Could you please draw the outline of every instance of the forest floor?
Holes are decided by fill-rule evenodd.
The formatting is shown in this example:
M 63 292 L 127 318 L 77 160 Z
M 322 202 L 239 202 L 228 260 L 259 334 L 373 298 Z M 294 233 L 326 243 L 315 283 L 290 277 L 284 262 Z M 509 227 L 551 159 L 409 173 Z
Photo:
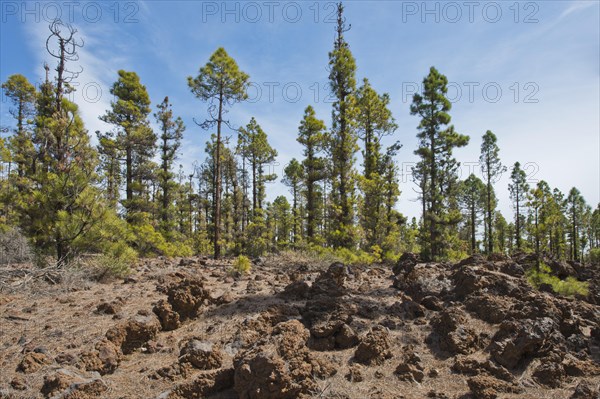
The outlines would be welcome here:
M 274 256 L 259 260 L 245 276 L 231 274 L 231 262 L 198 258 L 142 260 L 127 278 L 101 282 L 90 281 L 82 273 L 34 274 L 32 265 L 13 265 L 15 272 L 0 282 L 0 398 L 259 398 L 491 398 L 600 399 L 600 312 L 595 291 L 587 298 L 572 299 L 532 289 L 523 276 L 524 266 L 515 260 L 498 256 L 490 260 L 475 256 L 459 263 L 420 263 L 417 257 L 406 255 L 394 267 L 381 265 L 354 267 L 318 262 L 299 256 Z

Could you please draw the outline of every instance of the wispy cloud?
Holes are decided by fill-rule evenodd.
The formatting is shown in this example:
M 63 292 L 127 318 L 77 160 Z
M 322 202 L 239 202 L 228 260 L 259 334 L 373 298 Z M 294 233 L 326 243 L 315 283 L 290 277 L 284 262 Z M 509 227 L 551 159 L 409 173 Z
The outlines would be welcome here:
M 90 24 L 86 26 L 77 26 L 77 38 L 83 40 L 84 46 L 78 49 L 79 60 L 67 64 L 69 69 L 74 71 L 83 70 L 71 84 L 75 88 L 75 92 L 70 94 L 70 99 L 78 105 L 80 113 L 94 142 L 95 142 L 95 130 L 106 131 L 113 127 L 99 120 L 99 116 L 103 115 L 110 106 L 111 99 L 110 88 L 117 74 L 118 66 L 127 63 L 126 52 L 117 52 L 106 47 L 106 43 L 110 43 L 120 34 L 113 29 L 102 24 Z M 49 55 L 44 46 L 49 35 L 48 23 L 31 23 L 25 25 L 30 51 L 36 56 L 38 68 L 37 77 L 40 81 L 44 79 L 44 71 L 42 67 L 44 62 L 48 63 L 52 72 L 55 67 L 57 60 Z
M 391 108 L 400 127 L 393 138 L 404 144 L 396 160 L 405 167 L 415 160 L 417 117 L 411 116 L 403 87 L 404 82 L 419 83 L 433 64 L 454 83 L 475 82 L 480 84 L 475 93 L 475 102 L 467 101 L 468 89 L 463 85 L 463 99 L 454 104 L 451 114 L 459 132 L 471 135 L 471 145 L 455 152 L 462 164 L 478 160 L 481 135 L 488 129 L 498 134 L 504 164 L 536 162 L 540 168 L 538 176 L 564 191 L 576 184 L 588 201 L 594 204 L 600 197 L 599 113 L 598 12 L 599 3 L 595 1 L 538 2 L 537 23 L 521 23 L 530 10 L 521 8 L 520 22 L 515 24 L 512 3 L 502 3 L 504 19 L 496 23 L 487 23 L 477 14 L 478 21 L 469 24 L 465 16 L 458 24 L 423 22 L 418 14 L 407 23 L 398 23 L 402 2 L 347 2 L 346 7 L 348 20 L 353 27 L 346 35 L 357 62 L 357 81 L 367 76 L 378 91 L 390 93 Z M 302 147 L 296 142 L 297 128 L 305 107 L 311 102 L 320 117 L 330 124 L 331 104 L 313 100 L 312 84 L 327 85 L 327 54 L 333 43 L 333 24 L 313 23 L 311 9 L 304 6 L 305 18 L 297 23 L 286 23 L 278 14 L 278 23 L 233 21 L 230 17 L 225 23 L 218 14 L 203 22 L 201 2 L 179 2 L 177 8 L 167 1 L 140 1 L 135 24 L 116 24 L 109 20 L 96 24 L 75 23 L 87 45 L 81 50 L 79 63 L 84 69 L 75 97 L 89 131 L 110 129 L 98 119 L 110 105 L 109 89 L 119 68 L 137 71 L 149 92 L 154 106 L 168 94 L 176 114 L 188 124 L 179 162 L 190 172 L 193 162 L 205 159 L 204 145 L 211 135 L 194 124 L 193 119 L 202 120 L 206 114 L 207 105 L 193 97 L 186 84 L 186 76 L 195 74 L 217 47 L 224 46 L 255 83 L 276 82 L 280 84 L 274 101 L 267 101 L 267 88 L 263 86 L 263 99 L 255 103 L 235 104 L 228 116 L 236 126 L 245 125 L 253 115 L 268 134 L 272 146 L 278 150 L 279 174 L 292 157 L 301 157 Z M 46 23 L 28 24 L 28 48 L 36 58 L 38 77 L 43 77 L 42 61 L 47 60 L 44 45 L 48 32 Z M 409 178 L 402 183 L 399 210 L 411 216 L 419 214 L 419 206 Z M 298 82 L 305 91 L 299 103 L 285 102 L 280 89 L 287 82 Z M 503 89 L 502 100 L 495 104 L 482 99 L 483 84 L 496 81 Z M 507 189 L 508 175 L 496 185 L 501 209 L 508 216 L 512 213 Z M 83 84 L 95 82 L 103 92 L 98 102 L 83 101 Z M 524 104 L 526 82 L 538 84 L 537 104 Z M 289 191 L 280 183 L 270 184 L 269 199 Z M 514 101 L 515 82 L 519 84 L 519 101 Z M 89 85 L 86 95 L 95 95 L 95 86 Z
M 563 19 L 571 14 L 590 8 L 598 6 L 598 2 L 594 1 L 572 1 L 560 15 L 558 18 L 559 21 Z

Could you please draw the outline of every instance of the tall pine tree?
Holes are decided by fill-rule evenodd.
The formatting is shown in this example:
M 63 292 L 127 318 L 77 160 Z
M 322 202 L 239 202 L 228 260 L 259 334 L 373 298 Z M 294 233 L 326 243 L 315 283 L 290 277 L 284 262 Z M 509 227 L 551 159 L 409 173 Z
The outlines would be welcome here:
M 451 103 L 446 97 L 448 81 L 446 77 L 439 72 L 432 66 L 428 75 L 423 82 L 423 93 L 413 95 L 413 102 L 411 106 L 411 115 L 420 115 L 421 121 L 418 127 L 419 148 L 415 152 L 421 159 L 414 172 L 419 180 L 422 189 L 423 211 L 422 254 L 427 259 L 437 259 L 445 256 L 449 239 L 449 227 L 457 224 L 461 217 L 449 209 L 449 200 L 455 198 L 457 185 L 457 170 L 459 165 L 452 156 L 452 149 L 468 145 L 469 137 L 457 133 L 452 125 L 448 126 L 452 117 L 447 113 L 451 108 Z
M 171 211 L 174 196 L 171 193 L 175 186 L 174 175 L 172 171 L 172 167 L 178 151 L 185 128 L 183 121 L 180 117 L 174 118 L 171 104 L 167 96 L 162 103 L 157 106 L 158 110 L 154 115 L 158 123 L 161 132 L 160 139 L 160 152 L 161 160 L 160 171 L 158 175 L 161 193 L 160 200 L 160 217 L 163 233 L 169 238 L 174 226 Z
M 486 186 L 485 216 L 486 230 L 486 251 L 489 255 L 494 249 L 493 244 L 494 240 L 493 233 L 493 216 L 496 205 L 496 197 L 494 191 L 493 184 L 506 169 L 502 164 L 499 157 L 499 150 L 496 136 L 489 129 L 484 135 L 482 139 L 480 161 L 480 166 L 483 173 Z
M 222 124 L 228 125 L 228 121 L 224 119 L 225 107 L 247 99 L 247 88 L 249 81 L 249 76 L 240 70 L 234 59 L 229 56 L 225 50 L 221 47 L 214 52 L 205 66 L 201 67 L 198 75 L 194 78 L 188 76 L 188 85 L 193 94 L 201 100 L 209 103 L 209 116 L 201 125 L 205 128 L 217 127 L 215 148 L 212 155 L 214 168 L 215 184 L 213 206 L 213 214 L 214 234 L 213 238 L 214 256 L 217 260 L 221 255 L 221 239 L 220 235 L 221 229 L 221 174 Z
M 308 106 L 305 110 L 304 115 L 299 127 L 299 132 L 297 140 L 304 148 L 303 153 L 305 158 L 302 162 L 304 173 L 304 181 L 306 201 L 306 234 L 307 238 L 310 243 L 315 243 L 322 208 L 320 198 L 323 194 L 320 189 L 319 182 L 324 180 L 327 176 L 326 160 L 320 155 L 326 147 L 327 139 L 325 123 L 316 117 L 316 114 L 312 106 Z
M 521 168 L 520 162 L 516 162 L 513 167 L 510 178 L 511 178 L 511 182 L 509 186 L 510 195 L 512 200 L 515 211 L 515 241 L 517 250 L 521 250 L 522 246 L 522 233 L 524 217 L 523 219 L 522 209 L 526 200 L 529 187 L 527 183 L 525 172 Z
M 293 227 L 293 243 L 297 244 L 301 241 L 302 235 L 302 223 L 300 211 L 300 196 L 302 188 L 302 184 L 304 177 L 304 172 L 302 164 L 294 158 L 290 162 L 284 169 L 284 177 L 283 181 L 290 189 L 292 193 L 292 197 L 293 201 L 292 205 Z
M 331 244 L 336 247 L 353 248 L 356 240 L 355 217 L 355 172 L 354 168 L 355 154 L 358 149 L 355 127 L 356 109 L 356 80 L 355 76 L 356 66 L 355 61 L 343 34 L 348 31 L 343 14 L 344 7 L 340 2 L 337 7 L 337 16 L 336 37 L 333 51 L 329 53 L 329 78 L 331 91 L 335 99 L 333 104 L 332 125 L 329 146 L 332 162 L 332 206 L 331 213 L 333 217 L 330 235 Z
M 120 70 L 118 72 L 119 78 L 113 85 L 110 92 L 115 98 L 111 103 L 111 109 L 99 118 L 106 123 L 115 125 L 118 129 L 115 139 L 118 147 L 125 154 L 125 189 L 126 197 L 123 203 L 128 218 L 131 222 L 135 213 L 145 210 L 143 206 L 144 201 L 139 197 L 144 191 L 141 181 L 147 164 L 154 154 L 156 136 L 149 126 L 148 117 L 151 110 L 149 96 L 145 86 L 141 84 L 139 77 L 135 72 Z M 134 192 L 139 196 L 134 198 Z
M 363 198 L 360 216 L 361 223 L 365 236 L 365 248 L 369 249 L 375 245 L 381 246 L 383 237 L 382 232 L 386 230 L 384 226 L 385 222 L 384 203 L 391 198 L 385 195 L 383 188 L 385 183 L 383 179 L 384 167 L 380 141 L 382 137 L 390 135 L 398 128 L 388 107 L 390 99 L 388 94 L 379 95 L 371 86 L 368 80 L 364 79 L 363 84 L 357 92 L 357 105 L 358 111 L 356 121 L 358 136 L 364 141 L 363 157 L 364 171 L 360 181 L 363 194 Z M 386 160 L 393 162 L 391 158 Z M 395 204 L 390 204 L 393 208 Z

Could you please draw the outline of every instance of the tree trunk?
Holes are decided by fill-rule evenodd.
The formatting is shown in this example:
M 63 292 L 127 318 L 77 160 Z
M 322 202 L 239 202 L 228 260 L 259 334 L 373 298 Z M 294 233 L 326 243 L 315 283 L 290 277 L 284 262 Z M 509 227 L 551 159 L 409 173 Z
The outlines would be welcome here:
M 314 187 L 314 182 L 308 180 L 307 189 L 307 202 L 306 206 L 307 210 L 307 235 L 309 242 L 312 242 L 314 238 L 314 224 L 315 220 L 314 209 L 314 200 L 313 195 Z
M 167 134 L 166 129 L 163 132 L 163 158 L 162 167 L 163 173 L 162 180 L 163 188 L 162 186 L 163 191 L 161 219 L 166 224 L 168 220 L 168 213 L 167 211 L 169 206 L 168 193 L 168 173 L 167 150 Z
M 434 221 L 434 217 L 438 216 L 437 207 L 437 197 L 436 193 L 437 189 L 436 185 L 437 183 L 437 166 L 435 160 L 435 132 L 430 132 L 430 172 L 431 176 L 430 187 L 430 212 L 429 219 L 430 247 L 430 254 L 431 260 L 435 260 L 438 254 L 438 250 L 436 228 Z
M 491 197 L 491 193 L 492 189 L 491 182 L 490 166 L 488 161 L 487 168 L 487 238 L 488 242 L 487 247 L 487 253 L 490 254 L 493 252 L 493 235 L 492 218 Z
M 521 250 L 521 245 L 520 224 L 520 214 L 519 207 L 520 197 L 518 184 L 517 183 L 516 192 L 516 219 L 515 223 L 516 237 L 516 242 L 517 250 Z
M 221 208 L 221 161 L 220 157 L 221 137 L 222 112 L 223 102 L 223 89 L 221 88 L 219 96 L 219 106 L 217 124 L 217 139 L 214 162 L 215 166 L 215 179 L 214 224 L 215 231 L 214 234 L 214 258 L 219 259 L 221 255 L 220 240 L 220 230 Z
M 255 209 L 257 209 L 257 196 L 258 198 L 257 191 L 257 181 L 256 177 L 257 173 L 257 168 L 256 161 L 257 160 L 253 159 L 252 164 L 252 174 L 253 194 L 253 206 L 252 208 L 253 214 Z
M 475 254 L 476 242 L 476 237 L 475 230 L 476 218 L 475 205 L 473 200 L 471 203 L 471 254 Z
M 293 241 L 295 245 L 297 242 L 297 237 L 298 233 L 297 224 L 298 215 L 297 210 L 297 192 L 296 183 L 294 183 L 293 190 L 293 218 L 294 228 L 293 226 L 294 237 Z
M 132 169 L 133 165 L 132 156 L 132 151 L 131 144 L 129 142 L 126 149 L 126 198 L 128 203 L 127 205 L 127 209 L 129 212 L 130 202 L 133 198 L 132 183 L 133 177 L 133 173 Z
M 578 254 L 577 233 L 576 218 L 575 205 L 573 205 L 572 212 L 572 240 L 573 256 L 573 260 L 577 262 L 579 257 Z
M 535 236 L 536 258 L 536 270 L 539 271 L 540 269 L 540 241 L 539 237 L 538 218 L 538 210 L 536 207 L 534 215 L 535 231 Z

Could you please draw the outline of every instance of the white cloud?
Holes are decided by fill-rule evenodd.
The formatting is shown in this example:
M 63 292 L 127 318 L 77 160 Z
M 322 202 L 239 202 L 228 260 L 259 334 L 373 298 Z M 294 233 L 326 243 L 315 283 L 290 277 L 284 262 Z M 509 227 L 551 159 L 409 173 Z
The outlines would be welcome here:
M 78 49 L 79 60 L 67 63 L 67 68 L 74 71 L 83 70 L 71 84 L 75 87 L 76 91 L 69 96 L 77 105 L 94 144 L 96 139 L 95 130 L 105 131 L 110 130 L 111 126 L 99 120 L 99 116 L 104 114 L 110 106 L 111 99 L 110 88 L 116 76 L 117 68 L 114 66 L 123 64 L 125 57 L 117 54 L 111 55 L 110 51 L 103 51 L 101 43 L 110 43 L 113 33 L 107 28 L 100 24 L 90 24 L 85 27 L 77 26 L 78 31 L 76 37 L 84 40 L 84 46 Z M 45 77 L 45 73 L 42 67 L 43 63 L 47 62 L 50 68 L 50 74 L 52 79 L 57 60 L 46 52 L 45 44 L 49 34 L 48 25 L 44 23 L 27 23 L 26 28 L 30 49 L 37 59 L 38 71 L 37 77 L 41 82 Z

